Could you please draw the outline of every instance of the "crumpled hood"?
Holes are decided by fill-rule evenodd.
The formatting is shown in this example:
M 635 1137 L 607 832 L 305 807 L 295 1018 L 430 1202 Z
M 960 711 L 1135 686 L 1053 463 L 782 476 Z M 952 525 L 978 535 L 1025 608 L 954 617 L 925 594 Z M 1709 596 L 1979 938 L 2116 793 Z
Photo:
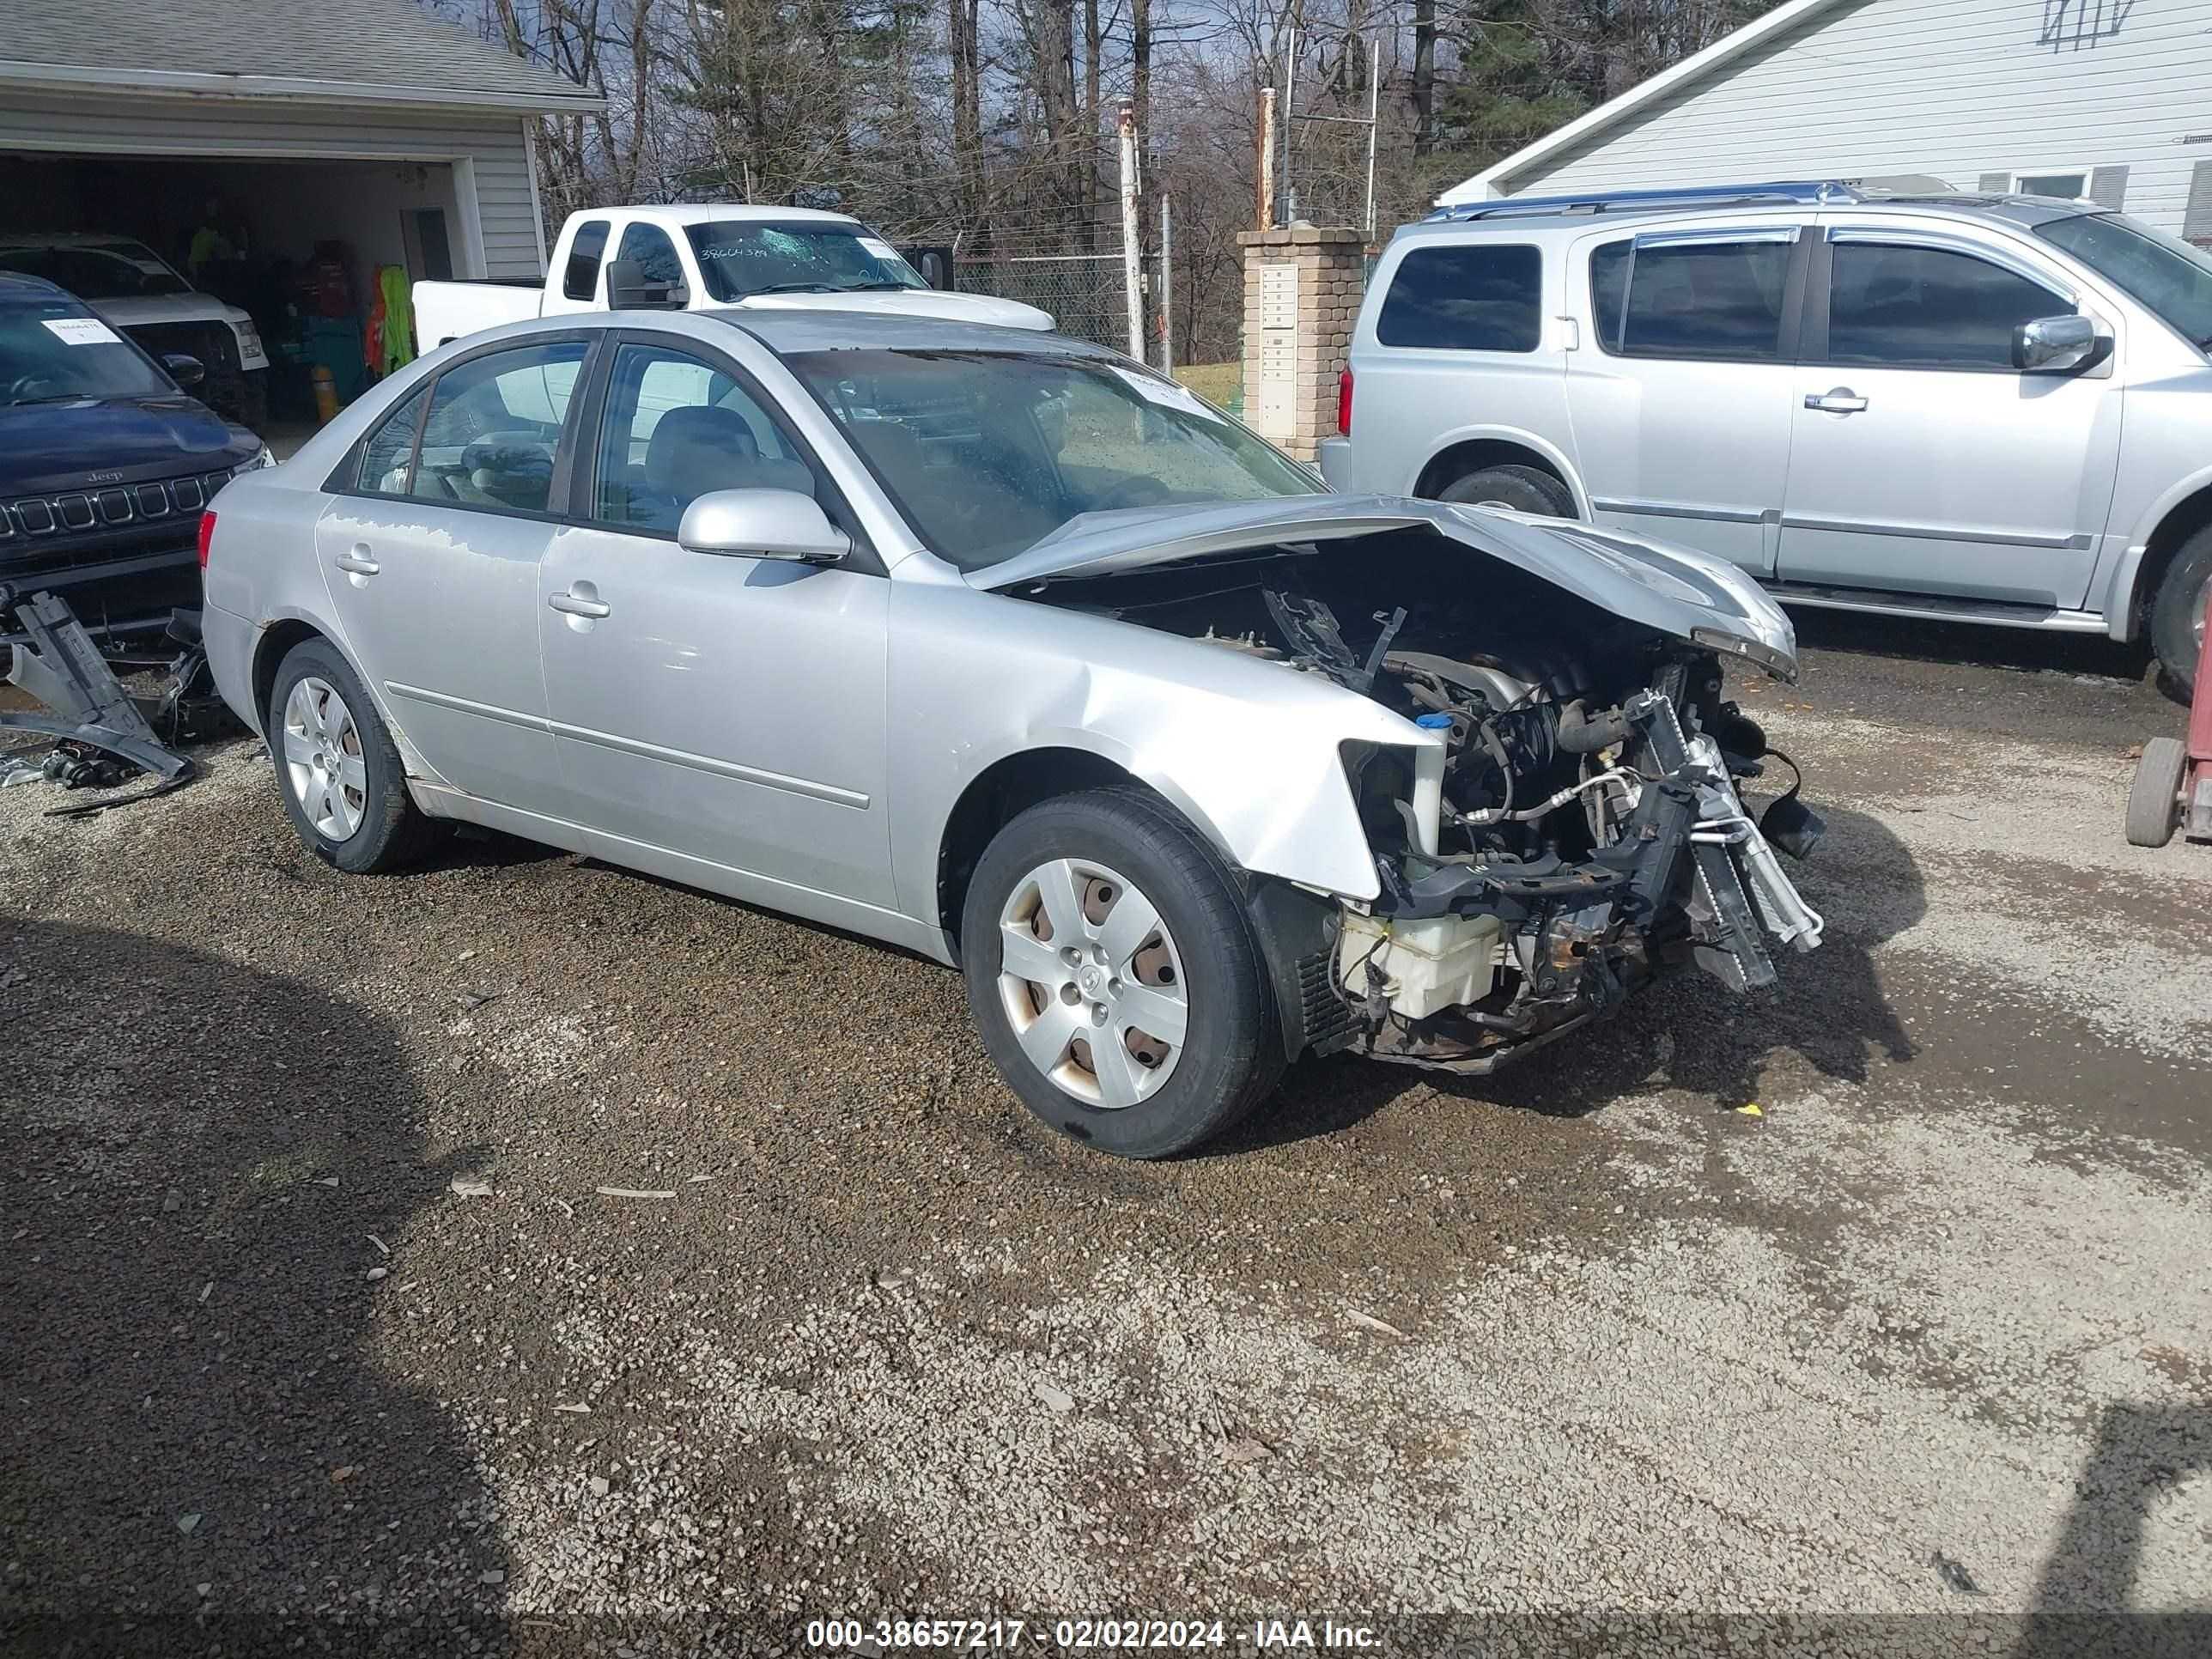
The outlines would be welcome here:
M 1689 549 L 1584 524 L 1488 508 L 1394 496 L 1318 495 L 1199 506 L 1150 507 L 1079 515 L 1032 548 L 968 577 L 975 586 L 997 591 L 1053 578 L 1099 575 L 1285 544 L 1343 539 L 1401 530 L 1426 528 L 1663 634 L 1688 641 L 1700 629 L 1753 642 L 1795 668 L 1795 629 L 1777 604 L 1735 565 Z
M 981 295 L 917 289 L 895 291 L 789 293 L 750 295 L 738 303 L 741 309 L 820 309 L 928 317 L 1045 331 L 1054 327 L 1054 319 L 1047 312 L 1023 303 Z

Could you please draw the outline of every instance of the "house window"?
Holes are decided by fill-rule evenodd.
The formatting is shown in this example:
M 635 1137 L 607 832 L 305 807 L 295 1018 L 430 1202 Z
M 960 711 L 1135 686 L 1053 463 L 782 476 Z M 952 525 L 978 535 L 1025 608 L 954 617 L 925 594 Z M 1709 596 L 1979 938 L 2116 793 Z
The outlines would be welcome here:
M 2017 173 L 2012 175 L 2012 193 L 2069 200 L 2087 197 L 2090 182 L 2088 169 L 2031 173 Z

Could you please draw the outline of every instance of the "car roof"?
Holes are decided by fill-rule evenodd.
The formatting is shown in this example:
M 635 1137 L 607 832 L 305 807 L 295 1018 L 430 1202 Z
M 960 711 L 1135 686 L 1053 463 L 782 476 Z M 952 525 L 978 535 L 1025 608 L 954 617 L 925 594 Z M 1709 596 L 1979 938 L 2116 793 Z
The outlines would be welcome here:
M 2111 211 L 2099 204 L 2014 194 L 1943 190 L 1904 191 L 1861 190 L 1816 201 L 1762 193 L 1763 186 L 1594 195 L 1583 198 L 1532 198 L 1522 208 L 1510 198 L 1439 210 L 1435 216 L 1401 227 L 1393 240 L 1455 239 L 1476 235 L 1526 241 L 1540 236 L 1576 238 L 1592 231 L 1619 228 L 1625 234 L 1660 224 L 1771 222 L 1778 213 L 1815 211 L 1839 216 L 1905 210 L 1972 221 L 1998 221 L 2027 228 L 2062 218 Z
M 126 245 L 143 248 L 149 246 L 141 239 L 119 233 L 50 233 L 13 231 L 0 234 L 0 249 L 56 248 L 82 247 L 106 248 Z
M 579 216 L 588 218 L 611 217 L 618 214 L 629 214 L 651 222 L 685 226 L 709 222 L 756 222 L 785 223 L 809 222 L 854 226 L 860 222 L 847 214 L 817 210 L 749 204 L 708 204 L 640 205 L 616 207 L 586 212 Z
M 732 325 L 750 334 L 780 356 L 842 349 L 921 350 L 1013 353 L 1058 356 L 1079 356 L 1119 359 L 1119 352 L 1063 334 L 938 318 L 808 307 L 780 308 L 763 307 L 705 310 L 690 314 Z
M 58 299 L 79 303 L 67 290 L 43 277 L 0 269 L 0 302 L 50 302 Z

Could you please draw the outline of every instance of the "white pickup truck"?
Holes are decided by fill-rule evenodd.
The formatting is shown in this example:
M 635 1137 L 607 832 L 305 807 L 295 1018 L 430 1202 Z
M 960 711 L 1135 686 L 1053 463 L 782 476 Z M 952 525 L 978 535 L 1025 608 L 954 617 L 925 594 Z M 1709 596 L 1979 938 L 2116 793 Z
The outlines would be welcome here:
M 1042 331 L 1054 326 L 1050 313 L 1014 301 L 936 290 L 890 246 L 858 221 L 840 214 L 788 208 L 713 204 L 634 207 L 580 211 L 568 217 L 554 248 L 550 273 L 542 283 L 494 280 L 420 282 L 412 288 L 416 340 L 425 350 L 492 326 L 541 316 L 613 309 L 715 309 L 736 307 L 885 311 Z

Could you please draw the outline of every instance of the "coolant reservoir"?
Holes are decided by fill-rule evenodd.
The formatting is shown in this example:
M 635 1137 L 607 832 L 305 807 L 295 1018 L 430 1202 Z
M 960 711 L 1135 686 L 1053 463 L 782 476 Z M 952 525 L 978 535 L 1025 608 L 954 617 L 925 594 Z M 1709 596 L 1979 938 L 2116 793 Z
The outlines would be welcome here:
M 1343 918 L 1338 956 L 1339 978 L 1352 996 L 1363 995 L 1370 981 L 1367 968 L 1378 969 L 1386 981 L 1386 995 L 1395 1012 L 1417 1020 L 1447 1008 L 1477 1002 L 1492 988 L 1503 936 L 1503 926 L 1495 916 L 1398 921 L 1346 912 Z

